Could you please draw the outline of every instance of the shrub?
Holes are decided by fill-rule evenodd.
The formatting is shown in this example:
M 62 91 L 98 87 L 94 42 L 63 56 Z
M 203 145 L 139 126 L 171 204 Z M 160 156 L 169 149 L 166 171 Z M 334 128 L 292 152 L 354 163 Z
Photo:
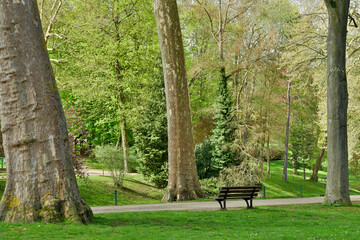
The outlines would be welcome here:
M 260 167 L 260 164 L 263 164 L 262 161 L 254 158 L 249 158 L 251 159 L 246 159 L 238 166 L 229 167 L 221 172 L 221 180 L 223 185 L 228 186 L 237 186 L 256 185 L 261 184 L 261 180 L 263 176 L 263 174 Z
M 149 177 L 151 182 L 154 183 L 157 188 L 164 188 L 167 186 L 168 182 L 168 164 L 166 161 L 161 167 L 159 172 L 157 173 L 159 174 L 153 174 Z
M 201 143 L 201 144 L 195 147 L 195 156 L 197 168 L 198 175 L 200 179 L 203 179 L 218 176 L 219 172 L 218 168 L 213 167 L 213 163 L 212 158 L 213 160 L 212 153 L 214 148 L 210 140 L 206 139 Z
M 214 177 L 211 178 L 203 179 L 200 180 L 201 187 L 203 191 L 204 191 L 207 196 L 214 196 L 218 195 L 219 191 L 219 187 L 221 187 L 221 183 L 219 182 L 218 178 Z
M 107 145 L 105 146 L 96 146 L 93 152 L 95 156 L 96 161 L 103 164 L 106 168 L 110 170 L 114 184 L 118 187 L 122 187 L 123 183 L 125 169 L 124 168 L 124 160 L 122 151 L 118 148 L 113 146 Z
M 298 173 L 296 170 L 300 168 L 301 161 L 303 164 L 304 169 L 309 161 L 310 162 L 313 155 L 314 149 L 316 145 L 316 140 L 314 132 L 314 126 L 310 123 L 308 123 L 300 119 L 301 120 L 296 120 L 291 129 L 290 145 L 290 149 L 292 153 L 292 164 L 294 169 L 294 173 Z

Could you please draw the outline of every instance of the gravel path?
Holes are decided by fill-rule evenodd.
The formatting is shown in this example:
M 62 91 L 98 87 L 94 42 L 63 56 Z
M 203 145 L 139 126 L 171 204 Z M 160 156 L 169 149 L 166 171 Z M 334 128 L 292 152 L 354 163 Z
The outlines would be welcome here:
M 219 204 L 215 201 L 197 202 L 178 202 L 170 203 L 148 204 L 131 205 L 115 206 L 92 207 L 93 213 L 104 213 L 127 212 L 133 212 L 156 211 L 212 211 L 219 210 Z M 299 204 L 318 203 L 322 203 L 324 199 L 323 197 L 316 197 L 312 198 L 295 198 L 273 199 L 253 199 L 253 207 L 260 206 L 273 206 L 278 205 Z M 237 200 L 235 201 L 227 201 L 227 208 L 240 207 L 246 207 L 246 204 L 244 200 Z M 351 196 L 351 201 L 360 201 L 360 195 L 355 195 Z
M 97 176 L 102 175 L 107 176 L 111 176 L 111 172 L 106 170 L 97 169 L 91 168 L 87 166 L 85 166 L 84 169 L 85 174 L 88 174 L 90 176 Z M 139 173 L 126 173 L 126 175 L 136 175 Z

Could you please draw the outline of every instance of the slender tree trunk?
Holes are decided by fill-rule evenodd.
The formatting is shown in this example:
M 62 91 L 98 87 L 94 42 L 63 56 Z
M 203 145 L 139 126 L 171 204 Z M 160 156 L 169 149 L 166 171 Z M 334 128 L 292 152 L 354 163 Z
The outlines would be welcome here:
M 270 173 L 270 134 L 268 131 L 267 136 L 267 174 L 269 177 Z
M 319 155 L 317 158 L 316 163 L 312 166 L 310 180 L 316 182 L 318 181 L 318 172 L 321 166 L 321 163 L 326 149 L 327 143 L 327 136 L 325 139 Z
M 163 198 L 163 201 L 174 200 L 184 200 L 195 199 L 206 196 L 200 186 L 196 168 L 191 113 L 188 86 L 186 78 L 185 61 L 180 24 L 176 0 L 153 0 L 154 11 L 157 24 L 158 34 L 160 44 L 165 82 L 165 86 L 167 105 L 168 131 L 169 167 L 169 179 L 166 193 Z
M 0 219 L 9 222 L 31 222 L 35 221 L 58 222 L 66 219 L 86 223 L 92 219 L 92 211 L 80 196 L 74 172 L 64 114 L 52 71 L 48 55 L 43 42 L 43 36 L 36 0 L 29 0 L 15 1 L 5 0 L 0 2 L 0 81 L 1 129 L 4 140 L 4 147 L 7 164 L 7 178 L 6 187 L 0 205 Z
M 124 168 L 125 172 L 129 172 L 128 158 L 129 152 L 128 141 L 126 129 L 127 129 L 126 125 L 126 121 L 125 117 L 124 117 L 121 122 L 121 144 L 123 152 L 124 164 Z
M 306 165 L 305 158 L 303 158 L 303 179 L 306 180 Z
M 120 119 L 121 141 L 121 146 L 123 153 L 124 164 L 124 168 L 125 172 L 129 172 L 128 161 L 128 155 L 129 151 L 128 146 L 127 125 L 127 121 L 126 116 L 124 110 L 125 99 L 122 87 L 121 86 L 122 77 L 121 72 L 121 68 L 122 70 L 119 60 L 119 56 L 115 55 L 116 59 L 115 60 L 115 73 L 117 81 L 120 86 L 118 88 L 118 97 L 120 108 Z M 120 44 L 119 24 L 118 19 L 117 21 L 115 16 L 113 20 L 115 28 L 115 40 L 117 44 Z
M 121 144 L 121 148 L 123 152 L 124 162 L 124 168 L 125 172 L 129 172 L 128 163 L 129 149 L 128 138 L 126 128 L 126 118 L 125 113 L 123 107 L 125 103 L 125 100 L 123 95 L 123 91 L 121 87 L 119 87 L 118 92 L 118 96 L 120 108 L 120 126 Z M 118 60 L 115 60 L 115 71 L 116 77 L 119 82 L 120 85 L 121 79 L 120 64 Z M 116 145 L 118 146 L 119 142 L 119 140 Z
M 338 204 L 351 205 L 349 193 L 348 147 L 347 144 L 347 116 L 348 98 L 346 72 L 346 40 L 348 13 L 350 0 L 325 0 L 329 17 L 327 47 L 327 120 L 328 146 L 328 163 L 327 182 L 325 198 L 325 203 L 332 204 Z
M 291 81 L 288 82 L 287 99 L 287 120 L 286 127 L 285 146 L 285 151 L 284 162 L 283 177 L 283 181 L 287 182 L 287 174 L 288 156 L 288 145 L 289 139 L 290 121 L 290 106 L 291 100 L 290 93 L 291 85 Z

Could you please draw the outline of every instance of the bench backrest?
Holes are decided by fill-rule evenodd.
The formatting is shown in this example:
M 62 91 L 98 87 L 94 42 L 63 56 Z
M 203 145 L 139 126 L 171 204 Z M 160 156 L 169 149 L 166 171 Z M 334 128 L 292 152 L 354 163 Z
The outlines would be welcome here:
M 240 186 L 238 187 L 222 187 L 220 190 L 218 197 L 231 198 L 252 198 L 257 196 L 261 188 L 261 186 Z

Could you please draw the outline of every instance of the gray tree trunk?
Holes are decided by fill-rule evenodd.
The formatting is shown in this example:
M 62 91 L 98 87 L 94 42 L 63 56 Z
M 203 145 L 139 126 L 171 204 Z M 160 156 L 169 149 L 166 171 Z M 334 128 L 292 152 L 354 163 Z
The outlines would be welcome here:
M 85 223 L 92 220 L 92 211 L 80 196 L 74 172 L 64 114 L 55 82 L 47 52 L 45 48 L 39 15 L 35 0 L 24 0 L 20 1 L 4 0 L 0 2 L 0 87 L 1 129 L 3 136 L 5 153 L 7 164 L 7 178 L 6 187 L 0 205 L 0 220 L 11 222 L 31 222 L 35 221 L 56 222 L 68 219 L 73 221 Z
M 291 81 L 288 82 L 287 99 L 287 120 L 286 127 L 285 146 L 284 162 L 283 175 L 283 181 L 287 182 L 287 174 L 288 156 L 288 145 L 289 139 L 290 121 L 290 106 L 291 100 L 290 93 L 291 85 Z
M 328 153 L 327 183 L 325 197 L 325 203 L 330 204 L 338 204 L 351 205 L 349 193 L 348 147 L 347 144 L 347 116 L 348 98 L 346 72 L 346 40 L 348 13 L 350 0 L 325 0 L 329 17 L 327 47 L 328 56 L 327 61 L 327 113 Z
M 158 34 L 162 56 L 163 69 L 165 80 L 165 86 L 167 106 L 168 132 L 169 166 L 169 179 L 166 193 L 163 198 L 163 201 L 174 200 L 184 200 L 195 199 L 206 196 L 200 187 L 195 160 L 194 147 L 190 102 L 186 77 L 184 52 L 176 0 L 153 0 L 153 6 L 157 24 Z

